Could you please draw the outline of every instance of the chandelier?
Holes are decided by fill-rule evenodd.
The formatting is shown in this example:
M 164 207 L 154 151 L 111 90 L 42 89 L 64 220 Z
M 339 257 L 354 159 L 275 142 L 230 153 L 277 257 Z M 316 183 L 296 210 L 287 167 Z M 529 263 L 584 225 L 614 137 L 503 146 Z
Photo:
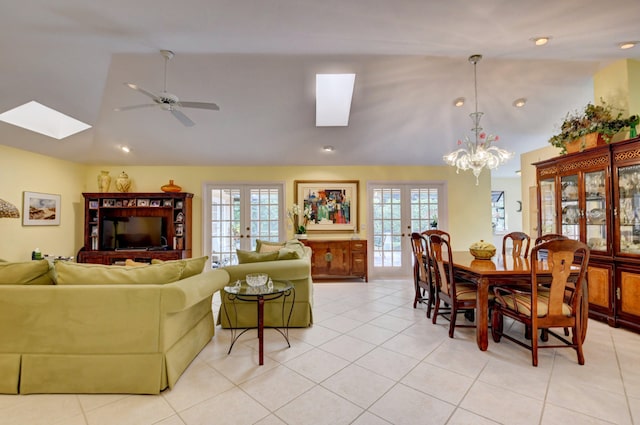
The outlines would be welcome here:
M 475 112 L 470 114 L 474 126 L 471 130 L 474 136 L 473 140 L 466 135 L 463 141 L 458 140 L 458 145 L 463 145 L 465 146 L 448 154 L 443 157 L 444 161 L 448 164 L 457 168 L 456 172 L 463 171 L 471 169 L 476 179 L 476 186 L 479 183 L 478 178 L 483 168 L 494 169 L 512 157 L 513 153 L 491 145 L 498 140 L 498 136 L 484 133 L 480 123 L 483 112 L 478 112 L 477 89 L 477 78 L 476 71 L 477 63 L 482 59 L 481 55 L 477 54 L 469 57 L 469 62 L 473 64 L 474 68 Z

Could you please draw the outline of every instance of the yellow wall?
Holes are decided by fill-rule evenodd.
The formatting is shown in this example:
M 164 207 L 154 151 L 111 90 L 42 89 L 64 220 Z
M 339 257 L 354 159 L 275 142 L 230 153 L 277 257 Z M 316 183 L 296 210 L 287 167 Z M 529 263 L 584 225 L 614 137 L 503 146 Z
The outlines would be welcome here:
M 490 174 L 485 171 L 480 177 L 480 185 L 475 187 L 475 179 L 470 172 L 456 173 L 454 168 L 446 166 L 425 167 L 385 166 L 366 166 L 320 167 L 313 169 L 306 167 L 245 167 L 241 166 L 219 167 L 133 166 L 91 166 L 77 164 L 7 147 L 0 146 L 0 166 L 2 173 L 0 184 L 0 197 L 21 207 L 23 191 L 62 194 L 61 226 L 21 226 L 22 219 L 0 219 L 0 229 L 4 240 L 0 247 L 0 258 L 12 261 L 28 260 L 33 249 L 37 247 L 45 254 L 75 256 L 83 241 L 83 192 L 97 192 L 97 176 L 101 170 L 109 171 L 113 179 L 124 170 L 132 180 L 131 192 L 159 192 L 161 186 L 172 179 L 186 191 L 194 193 L 193 220 L 193 256 L 202 255 L 202 187 L 207 182 L 253 182 L 257 181 L 284 182 L 286 189 L 286 206 L 293 202 L 293 180 L 360 180 L 360 223 L 365 229 L 359 236 L 366 239 L 369 226 L 367 215 L 367 182 L 399 182 L 446 181 L 448 186 L 448 227 L 456 246 L 465 249 L 474 241 L 491 239 L 490 192 Z
M 0 245 L 0 258 L 10 261 L 23 261 L 30 260 L 32 251 L 37 247 L 44 254 L 70 256 L 75 255 L 83 240 L 82 227 L 76 224 L 82 223 L 84 211 L 81 193 L 84 186 L 85 166 L 4 146 L 0 146 L 0 198 L 16 205 L 21 212 L 21 219 L 0 218 L 0 231 L 2 238 Z M 22 200 L 24 191 L 38 192 L 61 195 L 61 218 L 59 226 L 22 226 Z

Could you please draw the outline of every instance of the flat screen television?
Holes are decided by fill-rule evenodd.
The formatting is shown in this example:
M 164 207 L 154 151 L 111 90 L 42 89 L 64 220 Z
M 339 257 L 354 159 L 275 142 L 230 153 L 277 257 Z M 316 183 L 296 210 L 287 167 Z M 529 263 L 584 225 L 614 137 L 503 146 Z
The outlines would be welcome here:
M 132 216 L 128 217 L 105 217 L 102 221 L 102 250 L 127 249 L 139 249 L 165 246 L 167 242 L 165 231 L 165 218 L 161 217 L 145 217 Z

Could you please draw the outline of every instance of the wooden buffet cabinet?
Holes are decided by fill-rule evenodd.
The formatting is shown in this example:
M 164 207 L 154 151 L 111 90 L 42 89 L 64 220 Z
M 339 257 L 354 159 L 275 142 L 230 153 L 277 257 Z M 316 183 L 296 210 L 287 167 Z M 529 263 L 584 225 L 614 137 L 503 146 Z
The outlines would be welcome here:
M 84 193 L 84 245 L 77 254 L 77 261 L 82 263 L 115 264 L 130 259 L 141 262 L 149 262 L 153 259 L 172 260 L 191 257 L 192 251 L 191 225 L 192 221 L 192 202 L 193 194 L 184 192 L 172 193 Z
M 368 283 L 367 258 L 367 242 L 364 240 L 302 240 L 303 243 L 312 249 L 312 279 L 333 279 L 360 278 Z
M 537 170 L 538 234 L 557 233 L 586 242 L 592 251 L 588 270 L 588 292 L 590 317 L 607 322 L 612 326 L 624 326 L 640 333 L 640 137 L 534 163 Z

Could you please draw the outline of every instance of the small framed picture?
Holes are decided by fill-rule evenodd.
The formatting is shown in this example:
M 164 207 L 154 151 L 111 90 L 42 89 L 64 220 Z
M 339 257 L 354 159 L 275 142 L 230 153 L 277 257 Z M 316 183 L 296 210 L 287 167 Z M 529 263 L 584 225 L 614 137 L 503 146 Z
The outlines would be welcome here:
M 114 207 L 115 205 L 115 200 L 113 199 L 104 199 L 103 202 L 103 207 Z
M 149 205 L 149 199 L 138 199 L 137 202 L 137 206 L 140 207 L 148 207 Z
M 181 201 L 177 201 L 175 205 L 175 208 L 179 209 L 183 208 L 183 202 Z
M 50 194 L 31 192 L 25 191 L 23 195 L 23 225 L 26 226 L 60 225 L 60 221 L 61 195 L 57 194 Z
M 159 200 L 155 200 L 155 199 L 150 201 L 150 206 L 153 207 L 159 207 L 161 203 L 161 201 Z
M 99 205 L 98 201 L 89 201 L 89 208 L 92 209 L 97 209 Z
M 131 199 L 126 202 L 128 202 L 128 206 L 131 207 L 135 207 L 136 205 L 136 199 Z
M 163 206 L 166 207 L 172 207 L 173 205 L 173 199 L 166 199 L 164 200 L 163 201 Z
M 122 207 L 122 201 L 120 200 L 116 200 L 115 206 L 118 207 Z

